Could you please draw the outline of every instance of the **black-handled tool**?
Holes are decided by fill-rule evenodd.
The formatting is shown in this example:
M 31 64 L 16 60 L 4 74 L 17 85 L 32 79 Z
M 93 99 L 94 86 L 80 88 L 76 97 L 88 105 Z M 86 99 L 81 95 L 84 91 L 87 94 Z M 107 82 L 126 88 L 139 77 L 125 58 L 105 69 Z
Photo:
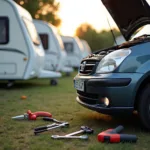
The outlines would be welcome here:
M 46 130 L 46 129 L 57 125 L 59 124 L 54 123 L 53 124 L 44 126 L 41 126 L 34 129 L 35 131 L 42 130 Z
M 47 117 L 43 117 L 43 120 L 46 121 L 52 121 L 58 123 L 64 123 L 61 121 L 59 121 L 53 118 Z
M 53 126 L 40 130 L 35 130 L 34 133 L 36 136 L 39 132 L 40 133 L 51 130 L 56 128 L 63 127 L 68 127 L 70 125 L 68 124 L 70 123 L 66 122 L 61 124 L 55 124 L 57 125 Z

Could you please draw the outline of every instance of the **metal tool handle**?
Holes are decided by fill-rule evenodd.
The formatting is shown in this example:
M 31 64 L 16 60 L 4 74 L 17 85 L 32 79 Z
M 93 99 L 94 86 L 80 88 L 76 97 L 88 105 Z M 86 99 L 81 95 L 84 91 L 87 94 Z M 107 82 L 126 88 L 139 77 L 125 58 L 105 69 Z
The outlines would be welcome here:
M 48 128 L 41 130 L 34 131 L 35 136 L 36 134 L 40 133 L 51 130 L 52 129 L 58 128 L 58 126 L 53 126 L 55 127 Z M 60 125 L 59 127 L 61 127 Z
M 41 126 L 34 129 L 35 131 L 48 129 L 48 128 L 56 125 L 58 124 L 54 123 L 53 124 L 45 126 Z
M 52 135 L 51 138 L 56 139 L 70 139 L 68 138 L 73 139 L 78 139 L 87 140 L 88 138 L 88 136 L 87 135 L 79 136 L 62 136 L 56 135 Z
M 56 128 L 68 126 L 70 125 L 66 123 L 61 123 L 63 124 L 58 124 L 60 125 L 56 124 L 55 126 L 50 127 L 46 129 L 35 131 L 34 132 L 35 135 L 39 133 L 51 130 Z
M 77 134 L 84 133 L 84 131 L 82 130 L 75 132 L 65 135 L 66 136 L 72 136 Z

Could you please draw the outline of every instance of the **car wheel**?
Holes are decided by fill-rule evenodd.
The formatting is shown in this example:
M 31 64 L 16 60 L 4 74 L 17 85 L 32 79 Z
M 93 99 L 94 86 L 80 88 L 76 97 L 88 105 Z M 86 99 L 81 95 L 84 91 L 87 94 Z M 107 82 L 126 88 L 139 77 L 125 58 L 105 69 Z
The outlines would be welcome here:
M 146 129 L 150 130 L 150 85 L 147 85 L 142 91 L 139 98 L 138 108 L 138 112 L 141 122 Z

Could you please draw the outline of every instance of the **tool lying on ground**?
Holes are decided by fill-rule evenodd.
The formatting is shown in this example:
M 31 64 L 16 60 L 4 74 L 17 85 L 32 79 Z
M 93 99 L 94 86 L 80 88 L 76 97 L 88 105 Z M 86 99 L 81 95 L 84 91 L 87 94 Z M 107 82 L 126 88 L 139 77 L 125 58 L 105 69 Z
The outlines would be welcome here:
M 88 138 L 88 136 L 87 135 L 77 136 L 62 136 L 56 135 L 52 135 L 51 138 L 56 139 L 70 139 L 68 138 L 73 139 L 78 139 L 87 140 Z
M 67 122 L 63 122 L 65 123 L 57 124 L 59 123 L 54 123 L 50 125 L 38 127 L 34 129 L 34 133 L 35 135 L 39 133 L 47 131 L 61 127 L 68 127 L 69 125 L 69 123 Z
M 52 121 L 58 123 L 63 123 L 63 121 L 59 121 L 53 118 L 47 117 L 43 117 L 43 120 L 46 121 Z
M 63 139 L 70 138 L 77 138 L 85 140 L 89 139 L 88 138 L 88 136 L 87 135 L 79 136 L 73 136 L 81 133 L 86 133 L 91 134 L 95 131 L 94 130 L 86 126 L 81 126 L 81 130 L 75 132 L 62 136 L 56 135 L 52 135 L 51 138 L 56 139 L 61 139 L 65 138 Z
M 101 142 L 108 142 L 112 143 L 127 142 L 135 142 L 137 141 L 137 137 L 136 135 L 124 134 L 118 134 L 125 128 L 122 126 L 118 126 L 117 128 L 113 129 L 109 129 L 98 134 L 98 141 Z
M 36 120 L 37 117 L 53 117 L 51 116 L 53 115 L 48 112 L 40 111 L 32 113 L 29 109 L 26 114 L 13 117 L 12 118 L 12 119 L 21 120 L 25 120 L 23 119 L 30 120 Z

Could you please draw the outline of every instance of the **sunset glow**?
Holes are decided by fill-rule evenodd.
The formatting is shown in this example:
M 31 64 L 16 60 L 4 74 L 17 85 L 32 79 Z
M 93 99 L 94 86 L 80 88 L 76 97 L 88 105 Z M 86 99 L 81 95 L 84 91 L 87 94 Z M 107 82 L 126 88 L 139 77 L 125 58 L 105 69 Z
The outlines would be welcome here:
M 103 5 L 100 0 L 62 0 L 58 0 L 56 1 L 60 2 L 60 8 L 59 15 L 62 20 L 62 24 L 60 28 L 60 32 L 64 35 L 74 35 L 75 33 L 76 28 L 81 24 L 84 23 L 88 23 L 92 25 L 95 29 L 100 30 L 105 29 L 109 29 L 109 26 L 107 21 L 106 14 L 108 15 Z M 115 25 L 113 21 L 111 20 L 110 22 L 112 27 L 116 26 Z M 110 20 L 110 17 L 109 18 Z

